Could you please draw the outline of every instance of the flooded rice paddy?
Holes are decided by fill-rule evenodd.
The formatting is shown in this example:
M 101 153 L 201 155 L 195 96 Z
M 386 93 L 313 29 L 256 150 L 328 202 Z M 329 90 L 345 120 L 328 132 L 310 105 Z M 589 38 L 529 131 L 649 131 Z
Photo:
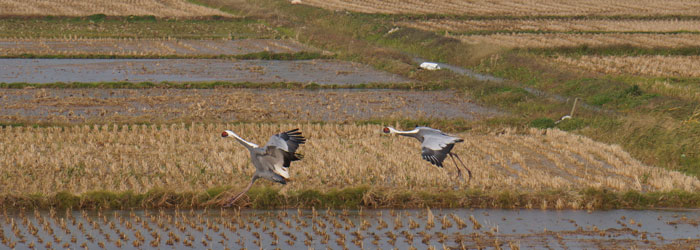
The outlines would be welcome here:
M 268 83 L 273 82 L 293 82 L 327 84 L 353 84 L 387 82 L 396 83 L 410 81 L 400 76 L 376 70 L 363 64 L 334 60 L 304 60 L 292 61 L 258 60 L 192 59 L 0 59 L 0 82 L 11 83 L 99 82 L 211 82 L 215 81 Z
M 518 249 L 551 248 L 555 249 L 584 248 L 644 248 L 691 249 L 700 245 L 699 214 L 697 210 L 684 211 L 658 210 L 617 210 L 588 212 L 575 210 L 554 211 L 550 210 L 439 209 L 395 210 L 291 210 L 153 210 L 117 211 L 4 211 L 1 222 L 2 245 L 12 248 L 89 248 L 126 249 L 156 247 L 179 249 L 356 249 L 364 248 L 373 249 L 450 249 L 499 248 Z
M 343 121 L 377 119 L 385 117 L 403 118 L 414 117 L 475 120 L 499 115 L 498 110 L 482 107 L 474 103 L 465 94 L 453 91 L 410 91 L 388 90 L 295 90 L 269 89 L 265 90 L 245 89 L 0 89 L 0 120 L 7 122 L 63 122 L 74 123 L 96 121 L 121 121 L 139 119 L 151 121 L 175 121 L 188 119 L 194 116 L 199 120 L 225 121 L 254 121 L 258 120 L 273 121 Z

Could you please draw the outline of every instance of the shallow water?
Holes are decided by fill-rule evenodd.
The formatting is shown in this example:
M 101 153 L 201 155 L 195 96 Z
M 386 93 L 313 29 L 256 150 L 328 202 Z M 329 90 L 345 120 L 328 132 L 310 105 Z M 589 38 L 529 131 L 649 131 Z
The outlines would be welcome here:
M 333 60 L 303 60 L 293 61 L 259 60 L 192 59 L 0 59 L 0 82 L 11 83 L 25 82 L 30 83 L 87 82 L 206 82 L 218 81 L 239 82 L 299 82 L 303 83 L 312 82 L 320 84 L 353 84 L 387 82 L 408 82 L 408 80 L 400 76 L 376 70 L 366 65 L 343 61 Z
M 103 247 L 116 250 L 118 239 L 122 248 L 134 248 L 134 242 L 142 247 L 159 247 L 179 249 L 202 248 L 221 249 L 225 248 L 274 249 L 340 248 L 344 246 L 350 248 L 406 249 L 411 246 L 422 249 L 432 246 L 439 248 L 473 248 L 480 247 L 493 248 L 497 245 L 506 248 L 516 245 L 522 248 L 604 248 L 657 247 L 682 243 L 684 247 L 698 246 L 700 235 L 697 224 L 700 214 L 697 210 L 678 211 L 670 210 L 637 210 L 581 211 L 467 209 L 433 209 L 434 226 L 428 226 L 428 209 L 408 210 L 323 210 L 319 211 L 301 210 L 232 210 L 168 210 L 55 212 L 53 216 L 47 211 L 37 212 L 28 211 L 21 215 L 18 211 L 6 212 L 1 222 L 6 246 L 14 241 L 16 248 L 25 248 L 32 243 L 39 249 L 45 248 L 48 241 L 55 248 L 66 247 L 75 248 L 85 246 L 92 248 Z M 478 230 L 470 219 L 471 215 L 481 226 Z M 142 235 L 143 241 L 137 240 L 136 233 Z M 36 234 L 29 233 L 36 228 Z

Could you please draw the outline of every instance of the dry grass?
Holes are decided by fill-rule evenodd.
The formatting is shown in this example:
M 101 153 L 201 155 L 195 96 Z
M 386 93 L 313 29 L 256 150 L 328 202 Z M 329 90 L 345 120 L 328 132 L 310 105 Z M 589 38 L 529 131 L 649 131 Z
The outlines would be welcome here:
M 588 56 L 584 55 L 576 58 L 561 56 L 551 58 L 551 65 L 557 67 L 572 67 L 587 71 L 597 72 L 604 74 L 629 75 L 648 77 L 689 77 L 693 78 L 700 77 L 700 56 Z M 690 101 L 700 101 L 700 86 L 693 84 L 681 84 L 666 80 L 654 80 L 644 82 L 636 83 L 640 86 L 649 91 L 663 95 Z
M 557 63 L 562 63 L 566 65 L 578 67 L 586 70 L 598 72 L 606 74 L 628 74 L 645 76 L 668 77 L 700 77 L 700 56 L 589 56 L 586 55 L 576 58 L 564 56 L 559 56 L 554 59 Z
M 209 16 L 232 16 L 229 14 L 221 11 L 190 3 L 185 0 L 92 0 L 88 1 L 84 0 L 51 1 L 47 0 L 28 0 L 24 1 L 8 0 L 0 1 L 0 15 L 5 16 L 42 16 L 46 15 L 59 16 L 86 16 L 96 14 L 103 14 L 113 16 L 123 16 L 134 15 L 138 16 L 151 15 L 159 17 L 186 17 Z
M 440 1 L 410 0 L 406 1 L 354 0 L 303 0 L 301 3 L 333 10 L 346 10 L 369 13 L 406 14 L 425 14 L 429 13 L 463 15 L 499 15 L 520 16 L 543 15 L 695 15 L 700 14 L 700 3 L 692 0 L 675 0 L 665 1 L 643 0 L 619 0 L 614 2 L 598 0 L 592 1 L 558 0 L 506 0 L 484 1 L 470 1 L 454 0 Z
M 377 125 L 297 124 L 194 124 L 187 127 L 183 124 L 166 126 L 160 128 L 135 125 L 130 127 L 88 126 L 34 128 L 30 127 L 7 127 L 0 130 L 0 166 L 0 183 L 3 195 L 18 195 L 34 193 L 53 194 L 62 190 L 78 194 L 93 190 L 145 192 L 156 187 L 180 191 L 199 191 L 223 185 L 243 186 L 255 170 L 250 163 L 248 151 L 233 140 L 220 138 L 220 130 L 231 129 L 253 142 L 264 144 L 269 136 L 282 130 L 299 127 L 309 141 L 300 149 L 306 158 L 290 168 L 293 181 L 286 186 L 285 190 L 341 188 L 360 185 L 368 185 L 378 189 L 436 191 L 457 187 L 484 190 L 530 190 L 604 188 L 615 190 L 664 191 L 675 189 L 694 191 L 700 190 L 700 180 L 675 172 L 643 165 L 619 147 L 598 143 L 586 138 L 555 130 L 531 130 L 521 135 L 508 130 L 498 135 L 481 135 L 458 133 L 466 142 L 454 148 L 475 174 L 471 184 L 452 181 L 455 171 L 451 165 L 441 170 L 420 159 L 419 143 L 409 138 L 384 136 Z
M 64 39 L 0 39 L 0 56 L 18 56 L 23 54 L 44 55 L 96 55 L 139 56 L 191 56 L 214 55 L 240 55 L 259 52 L 282 53 L 313 52 L 319 51 L 292 40 L 254 39 L 241 39 L 237 40 L 223 39 L 214 40 L 148 39 L 98 39 L 66 38 Z
M 645 48 L 677 48 L 689 46 L 700 46 L 700 34 L 566 34 L 562 33 L 540 34 L 526 34 L 502 34 L 480 35 L 467 35 L 454 37 L 468 44 L 486 44 L 495 45 L 508 48 L 545 48 L 587 46 L 595 47 L 602 46 L 613 46 L 628 45 Z
M 655 32 L 700 31 L 700 20 L 684 20 L 672 19 L 650 20 L 622 20 L 600 19 L 578 19 L 574 20 L 560 19 L 507 19 L 485 20 L 466 20 L 444 19 L 433 19 L 435 20 L 413 21 L 405 21 L 397 23 L 400 25 L 424 30 L 437 31 L 463 32 L 474 31 L 539 31 L 558 32 L 581 31 L 614 32 Z
M 297 90 L 207 89 L 199 90 L 159 89 L 0 89 L 0 118 L 1 122 L 35 124 L 40 123 L 63 124 L 86 123 L 150 123 L 200 121 L 226 122 L 233 121 L 280 122 L 303 121 L 327 121 L 337 122 L 378 119 L 415 119 L 419 117 L 441 119 L 463 119 L 470 120 L 495 116 L 499 114 L 496 110 L 484 108 L 474 104 L 469 97 L 450 91 L 386 91 L 366 90 L 358 91 L 336 90 L 319 91 Z

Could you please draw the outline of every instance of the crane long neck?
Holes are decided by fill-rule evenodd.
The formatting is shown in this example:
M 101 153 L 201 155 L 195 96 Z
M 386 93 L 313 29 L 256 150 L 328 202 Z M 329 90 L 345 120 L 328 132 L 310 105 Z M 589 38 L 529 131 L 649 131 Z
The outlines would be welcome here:
M 417 133 L 418 133 L 418 129 L 416 129 L 408 131 L 402 131 L 391 128 L 389 128 L 392 132 L 399 135 L 412 137 L 416 137 Z
M 240 143 L 247 148 L 252 149 L 252 148 L 256 148 L 260 147 L 258 145 L 251 142 L 247 141 L 239 136 L 233 132 L 232 131 L 228 131 L 229 134 L 233 137 Z

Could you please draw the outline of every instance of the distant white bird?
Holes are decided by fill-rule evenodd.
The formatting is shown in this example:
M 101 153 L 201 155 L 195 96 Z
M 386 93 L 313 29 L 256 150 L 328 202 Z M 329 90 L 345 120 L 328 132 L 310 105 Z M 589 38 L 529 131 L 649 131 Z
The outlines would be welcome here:
M 249 184 L 242 192 L 228 200 L 225 204 L 225 207 L 230 206 L 252 187 L 253 183 L 259 178 L 263 178 L 285 185 L 289 177 L 288 169 L 292 161 L 300 161 L 303 155 L 295 153 L 300 144 L 304 144 L 306 140 L 297 129 L 273 135 L 264 147 L 260 147 L 254 143 L 246 141 L 232 131 L 227 130 L 222 133 L 221 137 L 233 137 L 250 151 L 251 160 L 256 169 Z
M 428 62 L 424 62 L 420 64 L 420 68 L 422 68 L 428 70 L 437 70 L 441 69 L 441 68 L 438 63 Z
M 409 131 L 400 131 L 390 127 L 386 127 L 383 129 L 383 133 L 396 134 L 415 138 L 421 142 L 422 158 L 437 166 L 442 168 L 444 159 L 448 156 L 450 156 L 457 169 L 458 173 L 457 177 L 462 177 L 461 168 L 457 164 L 454 158 L 457 158 L 469 175 L 469 181 L 473 177 L 471 172 L 462 161 L 457 154 L 451 152 L 455 144 L 465 141 L 463 139 L 448 135 L 439 130 L 427 127 L 417 127 L 413 130 Z

